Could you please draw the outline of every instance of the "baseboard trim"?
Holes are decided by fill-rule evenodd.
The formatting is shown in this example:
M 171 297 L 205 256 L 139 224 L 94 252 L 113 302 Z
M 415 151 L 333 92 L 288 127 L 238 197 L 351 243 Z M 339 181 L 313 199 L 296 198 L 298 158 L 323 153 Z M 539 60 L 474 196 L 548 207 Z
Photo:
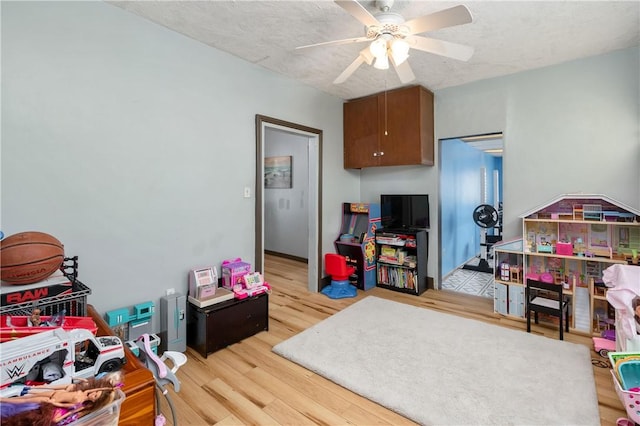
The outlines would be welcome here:
M 308 259 L 306 258 L 296 256 L 284 253 L 276 252 L 268 250 L 264 250 L 264 253 L 267 254 L 274 256 L 285 258 L 301 262 L 308 264 Z

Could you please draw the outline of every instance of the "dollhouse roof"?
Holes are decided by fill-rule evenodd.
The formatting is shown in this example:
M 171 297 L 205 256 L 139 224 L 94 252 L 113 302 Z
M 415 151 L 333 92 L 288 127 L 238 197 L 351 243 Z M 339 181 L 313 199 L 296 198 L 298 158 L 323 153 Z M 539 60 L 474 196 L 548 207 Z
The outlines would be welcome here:
M 605 217 L 610 213 L 624 221 L 636 221 L 640 220 L 640 210 L 628 206 L 607 196 L 598 194 L 586 194 L 579 193 L 575 194 L 563 194 L 544 204 L 522 214 L 519 218 L 528 218 L 535 217 L 539 215 L 567 215 L 572 214 L 575 208 L 581 208 L 584 206 L 599 206 Z

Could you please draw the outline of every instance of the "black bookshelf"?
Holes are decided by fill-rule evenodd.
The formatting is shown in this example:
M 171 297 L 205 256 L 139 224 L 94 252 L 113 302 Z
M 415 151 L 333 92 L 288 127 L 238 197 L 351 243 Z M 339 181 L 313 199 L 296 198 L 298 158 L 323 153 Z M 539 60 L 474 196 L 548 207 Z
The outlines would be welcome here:
M 395 291 L 416 295 L 422 294 L 427 288 L 428 234 L 426 230 L 418 229 L 392 229 L 386 228 L 377 230 L 375 234 L 376 250 L 376 264 L 377 286 Z

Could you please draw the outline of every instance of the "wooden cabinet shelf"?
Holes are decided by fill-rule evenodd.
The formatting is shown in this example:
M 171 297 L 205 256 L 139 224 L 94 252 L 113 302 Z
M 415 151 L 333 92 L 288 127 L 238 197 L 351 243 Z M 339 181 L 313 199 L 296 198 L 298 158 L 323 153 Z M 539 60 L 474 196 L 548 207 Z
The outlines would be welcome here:
M 433 94 L 422 86 L 413 86 L 408 88 L 402 88 L 348 101 L 343 106 L 344 131 L 344 168 L 359 168 L 382 166 L 415 165 L 434 165 L 434 115 Z
M 559 255 L 555 253 L 537 253 L 534 255 L 541 257 L 557 258 L 570 259 L 582 261 L 595 261 L 600 263 L 621 264 L 626 264 L 628 263 L 624 260 L 616 258 L 596 257 L 572 256 Z

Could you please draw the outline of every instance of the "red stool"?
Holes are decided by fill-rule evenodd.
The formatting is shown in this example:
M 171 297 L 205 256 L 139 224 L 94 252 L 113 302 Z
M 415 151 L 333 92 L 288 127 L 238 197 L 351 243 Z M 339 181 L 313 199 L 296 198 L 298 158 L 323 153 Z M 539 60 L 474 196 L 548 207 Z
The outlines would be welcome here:
M 325 256 L 325 269 L 327 273 L 331 276 L 333 281 L 341 281 L 348 280 L 350 275 L 355 273 L 356 268 L 352 266 L 347 266 L 346 259 L 344 256 L 336 254 L 328 253 Z
M 332 277 L 331 285 L 324 287 L 321 292 L 331 298 L 337 299 L 339 298 L 354 297 L 357 295 L 357 291 L 356 287 L 350 284 L 349 279 L 350 276 L 355 273 L 356 268 L 352 266 L 348 266 L 345 257 L 341 255 L 331 253 L 327 253 L 325 256 L 325 269 L 327 274 Z

